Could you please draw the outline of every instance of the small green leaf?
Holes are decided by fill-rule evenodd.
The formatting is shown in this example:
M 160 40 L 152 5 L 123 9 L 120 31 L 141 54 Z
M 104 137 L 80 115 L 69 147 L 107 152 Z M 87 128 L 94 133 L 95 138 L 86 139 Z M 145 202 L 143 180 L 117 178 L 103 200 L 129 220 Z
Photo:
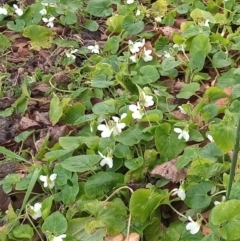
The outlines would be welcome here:
M 223 68 L 228 66 L 231 65 L 232 61 L 230 58 L 227 58 L 227 53 L 221 51 L 216 53 L 213 56 L 212 62 L 212 66 L 215 68 Z
M 236 240 L 240 239 L 240 232 L 238 228 L 240 224 L 240 201 L 238 200 L 232 199 L 234 200 L 229 200 L 225 202 L 223 202 L 213 208 L 210 215 L 210 222 L 214 225 L 220 226 L 219 227 L 219 232 L 222 237 L 226 240 Z
M 68 155 L 73 153 L 73 150 L 56 150 L 48 152 L 45 155 L 44 160 L 52 162 L 56 160 L 65 156 L 66 157 L 68 157 Z
M 68 222 L 68 227 L 67 234 L 71 235 L 76 239 L 74 240 L 89 241 L 95 240 L 100 241 L 104 241 L 104 237 L 106 236 L 106 229 L 104 228 L 99 228 L 95 230 L 95 231 L 91 233 L 87 233 L 85 229 L 85 226 L 93 219 L 90 217 L 86 217 L 82 218 L 78 218 L 72 219 Z
M 30 225 L 26 224 L 22 224 L 21 226 L 17 226 L 17 227 L 13 229 L 13 234 L 16 239 L 17 237 L 17 240 L 28 239 L 28 240 L 32 240 L 34 233 L 33 229 Z
M 50 214 L 52 206 L 53 198 L 54 197 L 50 196 L 46 198 L 45 198 L 42 203 L 42 209 L 41 207 L 42 217 L 44 221 Z
M 0 34 L 0 50 L 4 50 L 10 47 L 11 45 L 9 40 L 6 36 L 1 33 Z
M 88 3 L 86 10 L 88 13 L 94 16 L 99 17 L 106 17 L 112 15 L 113 10 L 110 6 L 112 2 L 111 0 L 90 0 Z
M 23 29 L 23 36 L 31 39 L 31 44 L 33 49 L 38 51 L 42 48 L 50 48 L 51 46 L 51 41 L 54 34 L 49 28 L 37 25 L 29 25 Z
M 63 114 L 63 108 L 60 102 L 60 100 L 58 96 L 54 94 L 54 97 L 51 99 L 50 106 L 49 116 L 50 120 L 54 126 L 57 123 Z
M 113 189 L 117 187 L 118 185 L 123 184 L 124 178 L 124 176 L 123 175 L 119 173 L 109 172 L 98 172 L 98 173 L 88 178 L 85 184 L 85 188 L 84 186 L 85 192 L 87 197 L 92 199 L 98 197 L 102 197 L 106 194 L 113 191 Z
M 176 61 L 174 57 L 167 57 L 169 58 L 164 58 L 164 60 L 162 62 L 162 67 L 163 71 L 168 71 L 180 65 L 182 62 L 183 61 L 179 60 Z
M 212 186 L 212 184 L 213 183 L 205 181 L 207 182 L 202 182 L 193 186 L 190 186 L 186 193 L 186 198 L 184 201 L 187 206 L 194 209 L 198 209 L 207 207 L 211 202 L 211 198 L 207 193 L 211 190 Z
M 8 29 L 12 30 L 16 32 L 22 32 L 25 26 L 25 21 L 22 19 L 16 19 L 14 24 L 14 21 L 9 21 L 7 24 Z
M 195 83 L 190 83 L 185 85 L 180 91 L 177 95 L 178 98 L 188 99 L 195 94 L 195 92 L 199 90 L 200 89 L 200 85 L 201 84 L 197 83 L 193 82 Z
M 128 32 L 128 36 L 136 35 L 137 34 L 141 32 L 144 28 L 144 23 L 143 21 L 139 21 L 135 22 L 135 17 L 130 15 L 127 16 L 123 19 L 122 26 L 123 29 Z
M 155 136 L 155 141 L 156 147 L 160 154 L 165 156 L 169 160 L 170 160 L 178 156 L 183 150 L 186 144 L 185 144 L 184 140 L 180 139 L 179 141 L 177 134 L 174 132 L 167 132 L 166 129 L 166 125 L 168 129 L 169 128 L 168 124 L 162 124 L 156 129 Z
M 86 211 L 93 215 L 93 219 L 87 224 L 86 224 L 85 228 L 88 233 L 92 233 L 95 229 L 103 227 L 107 227 L 107 234 L 110 235 L 115 235 L 121 233 L 122 231 L 126 226 L 127 210 L 125 205 L 121 199 L 115 198 L 113 201 L 105 203 L 97 200 L 93 202 L 86 203 L 84 207 Z
M 85 28 L 92 32 L 97 31 L 99 27 L 98 23 L 96 21 L 88 19 L 89 20 L 86 20 L 85 24 Z
M 51 214 L 51 215 L 46 218 L 42 226 L 42 231 L 46 233 L 50 233 L 56 236 L 58 236 L 66 232 L 67 228 L 67 221 L 63 214 L 62 214 L 58 211 L 56 211 Z
M 78 155 L 80 156 L 76 156 L 70 157 L 60 163 L 66 169 L 73 172 L 80 172 L 80 173 L 88 171 L 93 171 L 96 169 L 96 165 L 98 164 L 100 160 L 100 156 L 96 155 Z
M 119 135 L 114 137 L 116 141 L 117 141 L 123 144 L 128 146 L 132 146 L 138 143 L 142 140 L 148 140 L 152 139 L 152 136 L 148 133 L 144 133 L 142 132 L 143 128 L 138 125 L 134 125 L 136 126 L 131 126 L 131 127 L 124 131 Z
M 143 165 L 144 161 L 143 157 L 138 157 L 138 158 L 127 160 L 126 160 L 124 164 L 129 170 L 133 171 L 137 169 Z
M 236 99 L 240 97 L 240 84 L 237 84 L 236 86 L 235 84 L 232 90 L 232 99 Z
M 168 194 L 166 190 L 158 190 L 160 191 L 145 189 L 138 189 L 133 193 L 131 197 L 129 206 L 130 212 L 134 221 L 141 223 L 148 221 L 150 221 L 150 218 L 155 209 L 157 209 L 160 205 L 164 203 L 169 194 Z
M 217 146 L 223 153 L 227 153 L 229 151 L 233 149 L 234 144 L 236 136 L 236 121 L 233 115 L 228 111 L 227 111 L 222 121 L 216 124 L 211 124 L 209 127 L 210 130 L 215 142 Z

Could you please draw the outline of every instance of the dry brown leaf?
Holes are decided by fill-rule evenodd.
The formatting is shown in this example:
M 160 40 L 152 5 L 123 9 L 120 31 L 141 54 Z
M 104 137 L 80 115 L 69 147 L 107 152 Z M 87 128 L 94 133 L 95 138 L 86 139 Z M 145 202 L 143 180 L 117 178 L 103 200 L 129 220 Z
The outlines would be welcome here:
M 159 175 L 167 179 L 170 179 L 173 183 L 177 183 L 181 181 L 179 180 L 183 180 L 186 179 L 187 175 L 187 173 L 185 169 L 180 169 L 178 170 L 175 165 L 177 161 L 178 160 L 174 159 L 172 160 L 167 162 L 160 165 L 157 165 L 150 173 L 154 175 Z
M 140 241 L 140 235 L 137 233 L 130 233 L 130 235 L 123 240 L 125 241 Z
M 177 93 L 178 92 L 186 85 L 186 83 L 178 81 L 178 82 L 175 83 L 174 89 Z
M 206 236 L 210 234 L 211 233 L 211 229 L 208 227 L 204 225 L 202 225 L 201 228 L 203 235 Z
M 124 237 L 123 234 L 116 234 L 118 235 L 111 236 L 107 236 L 105 237 L 105 241 L 124 241 Z
M 49 119 L 49 113 L 47 112 L 43 112 L 35 111 L 32 116 L 33 117 L 31 118 L 39 123 L 43 124 L 47 126 L 50 126 L 51 124 L 51 123 Z
M 189 116 L 186 114 L 181 113 L 179 110 L 175 110 L 170 113 L 176 118 L 180 120 L 189 120 Z
M 19 130 L 24 131 L 29 129 L 32 128 L 40 127 L 40 126 L 37 122 L 30 119 L 26 117 L 22 117 L 20 121 L 18 126 Z
M 45 93 L 49 90 L 50 86 L 48 83 L 41 83 L 36 85 L 32 88 L 31 93 L 35 95 L 37 95 L 34 93 L 38 92 Z
M 181 34 L 180 33 L 182 32 L 178 29 L 173 27 L 167 26 L 163 27 L 160 27 L 159 30 L 160 34 L 161 34 L 169 38 L 169 40 L 172 40 L 174 32 L 175 33 Z
M 219 107 L 223 107 L 227 106 L 227 105 L 229 101 L 229 99 L 227 98 L 222 98 L 218 99 L 215 103 L 215 105 Z
M 70 133 L 70 128 L 68 126 L 64 125 L 62 126 L 54 126 L 49 128 L 49 132 L 51 140 L 51 144 L 54 144 L 58 142 L 59 138 L 67 135 Z

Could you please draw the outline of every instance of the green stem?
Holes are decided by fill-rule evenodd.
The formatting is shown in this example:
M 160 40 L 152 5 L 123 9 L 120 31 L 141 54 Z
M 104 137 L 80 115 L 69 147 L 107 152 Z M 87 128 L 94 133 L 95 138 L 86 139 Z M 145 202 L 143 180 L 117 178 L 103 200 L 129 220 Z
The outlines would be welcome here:
M 227 191 L 227 200 L 228 200 L 230 195 L 233 181 L 234 178 L 236 165 L 238 157 L 239 149 L 240 133 L 240 116 L 239 119 L 237 129 L 235 143 L 233 153 L 231 165 L 229 181 Z

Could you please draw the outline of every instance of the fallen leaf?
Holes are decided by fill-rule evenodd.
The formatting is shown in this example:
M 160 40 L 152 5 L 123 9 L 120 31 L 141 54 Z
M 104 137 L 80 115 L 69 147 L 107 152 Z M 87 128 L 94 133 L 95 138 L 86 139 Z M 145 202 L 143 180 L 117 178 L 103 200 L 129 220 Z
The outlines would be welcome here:
M 49 116 L 48 112 L 43 112 L 35 111 L 32 116 L 32 119 L 39 123 L 40 123 L 44 125 L 50 126 L 51 124 L 50 119 L 49 121 Z
M 204 225 L 202 225 L 201 228 L 203 235 L 206 236 L 210 234 L 212 232 L 210 228 Z
M 140 235 L 137 233 L 130 233 L 130 235 L 123 240 L 125 241 L 140 241 Z
M 183 180 L 186 179 L 187 175 L 187 173 L 185 169 L 180 169 L 178 170 L 175 165 L 177 161 L 178 160 L 174 159 L 172 160 L 167 162 L 160 165 L 157 165 L 150 173 L 154 175 L 159 175 L 167 179 L 170 179 L 173 183 L 177 183 L 181 181 L 179 180 Z
M 116 234 L 118 235 L 111 236 L 107 236 L 105 237 L 105 241 L 124 241 L 124 237 L 123 234 Z
M 32 128 L 40 127 L 40 126 L 37 122 L 30 119 L 26 117 L 22 117 L 19 123 L 19 127 L 18 125 L 19 130 L 24 131 L 29 129 Z

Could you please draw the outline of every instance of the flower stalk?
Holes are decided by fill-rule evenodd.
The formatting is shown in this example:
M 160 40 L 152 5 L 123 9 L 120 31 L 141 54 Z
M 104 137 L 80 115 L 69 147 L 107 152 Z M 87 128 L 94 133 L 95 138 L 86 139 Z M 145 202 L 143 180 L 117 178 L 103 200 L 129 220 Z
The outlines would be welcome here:
M 240 117 L 239 117 L 237 129 L 235 143 L 233 151 L 233 154 L 231 163 L 230 174 L 228 186 L 227 191 L 227 200 L 229 199 L 231 191 L 233 180 L 234 178 L 236 165 L 238 157 L 239 149 L 240 133 Z

